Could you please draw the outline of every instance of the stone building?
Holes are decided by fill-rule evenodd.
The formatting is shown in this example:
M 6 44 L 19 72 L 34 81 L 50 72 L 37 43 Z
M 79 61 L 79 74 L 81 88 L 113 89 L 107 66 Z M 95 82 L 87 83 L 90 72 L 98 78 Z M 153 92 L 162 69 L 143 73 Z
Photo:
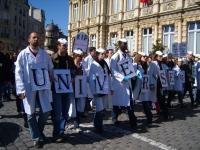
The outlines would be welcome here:
M 105 47 L 109 44 L 113 44 L 120 38 L 126 38 L 128 41 L 128 46 L 130 51 L 136 50 L 139 51 L 143 51 L 148 54 L 152 49 L 152 45 L 155 44 L 156 40 L 160 39 L 165 47 L 166 51 L 172 51 L 172 43 L 181 43 L 186 42 L 188 49 L 193 51 L 195 53 L 200 53 L 200 11 L 199 0 L 151 0 L 151 3 L 147 4 L 140 3 L 140 0 L 69 0 L 69 13 L 68 36 L 68 41 L 71 45 L 69 45 L 68 49 L 71 50 L 71 49 L 73 38 L 78 32 L 84 32 L 88 34 L 90 38 L 89 46 Z
M 44 14 L 42 10 L 41 11 L 41 19 L 40 17 L 38 18 L 39 14 L 37 11 L 39 10 L 29 6 L 28 0 L 0 0 L 0 41 L 3 41 L 5 47 L 3 51 L 7 52 L 8 51 L 10 52 L 22 49 L 23 48 L 27 45 L 27 40 L 29 32 L 30 32 L 37 27 L 39 30 L 37 30 L 38 32 L 42 27 L 44 31 Z

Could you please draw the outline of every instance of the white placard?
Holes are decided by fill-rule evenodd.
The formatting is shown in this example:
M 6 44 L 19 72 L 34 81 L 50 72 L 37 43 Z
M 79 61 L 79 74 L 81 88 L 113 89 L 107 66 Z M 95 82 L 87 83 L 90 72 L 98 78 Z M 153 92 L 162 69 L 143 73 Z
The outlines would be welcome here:
M 49 76 L 48 70 L 43 66 L 45 65 L 31 65 L 30 70 L 30 78 L 32 91 L 36 91 L 41 90 L 49 89 L 51 88 Z
M 143 78 L 142 87 L 141 88 L 141 92 L 148 92 L 149 90 L 149 75 L 144 75 Z
M 75 49 L 79 49 L 83 51 L 83 52 L 87 52 L 89 41 L 89 37 L 86 33 L 82 32 L 81 32 L 77 34 L 74 39 L 72 48 L 73 52 Z
M 182 83 L 185 83 L 185 71 L 181 71 L 180 74 L 180 76 Z
M 99 94 L 109 94 L 109 88 L 108 75 L 104 74 L 103 77 L 101 74 L 101 76 L 97 74 L 96 73 L 95 79 L 96 93 Z
M 75 79 L 75 98 L 78 98 L 87 97 L 87 76 L 83 76 L 79 75 L 80 76 L 76 76 Z
M 175 81 L 174 79 L 175 73 L 174 71 L 169 71 L 168 74 L 168 80 L 170 85 L 174 85 Z
M 137 75 L 136 74 L 136 73 L 133 65 L 130 61 L 129 59 L 125 59 L 123 60 L 118 62 L 118 65 L 120 69 L 120 73 L 121 72 L 125 75 L 123 76 L 127 76 L 131 78 Z
M 54 76 L 55 80 L 54 81 L 55 89 L 56 93 L 73 93 L 73 90 L 71 78 L 70 70 L 66 69 L 54 69 Z
M 168 86 L 168 84 L 165 70 L 161 70 L 159 73 L 160 80 L 163 88 L 167 88 Z
M 173 43 L 172 46 L 172 53 L 174 57 L 182 57 L 186 56 L 187 52 L 187 44 L 184 42 L 180 43 Z

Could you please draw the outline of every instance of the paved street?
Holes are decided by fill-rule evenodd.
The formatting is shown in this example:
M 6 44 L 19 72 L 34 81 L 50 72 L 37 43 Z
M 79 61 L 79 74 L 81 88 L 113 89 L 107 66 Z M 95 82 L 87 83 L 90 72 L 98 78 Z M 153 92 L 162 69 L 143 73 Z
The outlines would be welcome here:
M 82 132 L 78 132 L 71 129 L 66 129 L 67 137 L 63 143 L 54 143 L 52 140 L 52 124 L 50 119 L 48 120 L 48 124 L 45 129 L 45 135 L 47 136 L 47 140 L 43 148 L 51 150 L 59 149 L 60 150 L 65 149 L 69 149 L 106 150 L 130 150 L 169 150 L 173 149 L 182 150 L 200 150 L 200 107 L 192 109 L 191 108 L 186 99 L 186 107 L 182 109 L 175 105 L 170 111 L 175 115 L 175 119 L 167 122 L 161 122 L 155 119 L 153 125 L 148 127 L 145 124 L 145 118 L 141 111 L 139 106 L 137 106 L 136 115 L 139 121 L 139 125 L 137 130 L 130 129 L 127 120 L 127 115 L 123 114 L 118 118 L 122 121 L 119 126 L 112 126 L 110 119 L 110 113 L 107 113 L 105 117 L 105 132 L 100 135 L 93 132 L 92 119 L 92 113 L 91 111 L 89 119 L 83 120 L 86 122 L 81 125 Z M 4 107 L 0 109 L 0 114 L 4 116 L 4 118 L 0 120 L 0 150 L 8 149 L 13 150 L 18 149 L 22 150 L 27 149 L 34 149 L 33 144 L 30 138 L 29 131 L 23 127 L 23 120 L 17 116 L 15 101 L 4 102 Z

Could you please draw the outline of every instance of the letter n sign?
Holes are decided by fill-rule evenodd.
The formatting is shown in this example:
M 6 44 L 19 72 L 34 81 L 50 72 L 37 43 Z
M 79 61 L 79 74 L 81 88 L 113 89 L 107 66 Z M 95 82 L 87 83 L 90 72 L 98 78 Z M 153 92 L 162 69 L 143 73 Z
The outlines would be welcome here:
M 66 69 L 54 69 L 54 74 L 55 82 L 54 80 L 55 88 L 56 93 L 73 93 L 73 89 L 72 86 L 71 77 L 70 70 Z
M 76 76 L 75 79 L 75 98 L 78 98 L 87 97 L 87 77 L 85 76 Z

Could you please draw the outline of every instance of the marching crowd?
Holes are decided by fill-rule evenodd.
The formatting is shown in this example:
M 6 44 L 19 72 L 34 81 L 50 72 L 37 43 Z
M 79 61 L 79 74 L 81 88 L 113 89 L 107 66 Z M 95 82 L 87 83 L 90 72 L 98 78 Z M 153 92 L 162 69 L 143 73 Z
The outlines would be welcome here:
M 114 125 L 119 124 L 118 117 L 121 112 L 127 112 L 129 119 L 130 126 L 137 129 L 137 118 L 134 113 L 135 100 L 140 101 L 147 119 L 147 123 L 151 125 L 153 117 L 152 112 L 152 107 L 154 107 L 159 116 L 165 120 L 167 120 L 174 116 L 170 114 L 169 109 L 172 105 L 171 102 L 177 93 L 180 107 L 184 109 L 184 96 L 188 90 L 191 101 L 191 107 L 197 106 L 200 102 L 200 65 L 199 56 L 194 56 L 190 50 L 185 58 L 176 58 L 170 54 L 164 54 L 160 51 L 147 55 L 142 52 L 135 52 L 131 56 L 127 48 L 127 43 L 126 39 L 122 39 L 118 40 L 116 47 L 108 46 L 106 49 L 102 48 L 89 47 L 87 55 L 80 49 L 73 50 L 73 56 L 67 55 L 67 40 L 60 38 L 57 42 L 57 50 L 50 57 L 43 49 L 39 48 L 40 38 L 38 33 L 32 32 L 29 36 L 28 40 L 29 44 L 26 48 L 19 53 L 17 57 L 13 57 L 12 65 L 13 71 L 12 83 L 15 83 L 17 107 L 19 112 L 23 112 L 24 125 L 28 127 L 35 147 L 41 147 L 45 138 L 43 132 L 45 124 L 51 110 L 51 116 L 53 124 L 53 136 L 56 141 L 61 141 L 64 137 L 65 126 L 69 118 L 74 121 L 74 128 L 79 128 L 80 120 L 89 104 L 95 111 L 93 122 L 96 133 L 103 133 L 103 122 L 104 112 L 107 108 L 112 111 L 112 120 Z M 64 93 L 57 92 L 55 84 L 59 80 L 63 80 L 63 78 L 56 78 L 53 70 L 70 70 L 71 82 L 74 92 Z M 86 76 L 87 95 L 82 97 L 76 97 L 75 92 L 77 89 L 75 85 L 75 78 L 78 76 Z M 2 78 L 7 76 L 5 66 L 6 62 L 2 53 L 0 53 L 0 93 L 2 98 L 3 81 L 6 81 Z M 36 114 L 36 107 L 40 107 L 38 120 Z M 2 102 L 0 99 L 0 106 Z

